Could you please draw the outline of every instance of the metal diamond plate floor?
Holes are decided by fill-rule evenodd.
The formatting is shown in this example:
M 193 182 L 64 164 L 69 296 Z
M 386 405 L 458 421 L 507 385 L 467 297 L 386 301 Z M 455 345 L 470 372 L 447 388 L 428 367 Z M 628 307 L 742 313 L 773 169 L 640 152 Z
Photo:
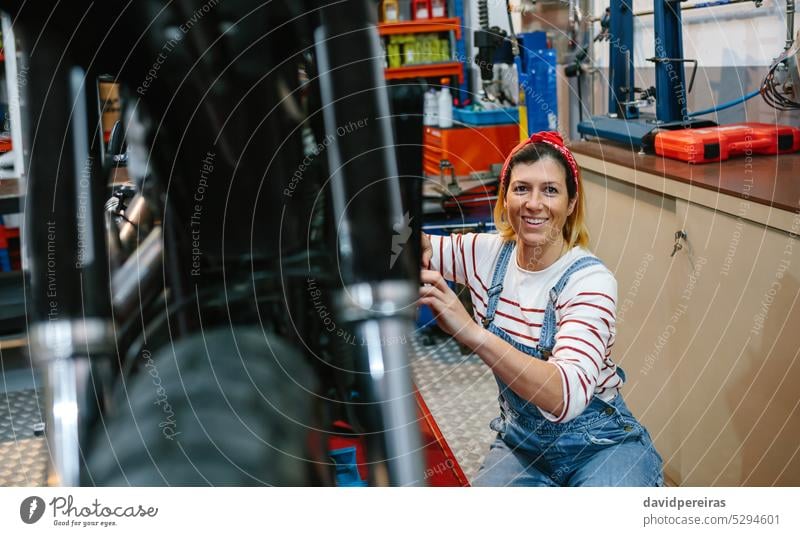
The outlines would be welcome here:
M 491 370 L 474 354 L 463 355 L 458 346 L 451 338 L 440 335 L 428 336 L 430 345 L 424 345 L 425 336 L 419 336 L 412 339 L 414 355 L 410 358 L 414 380 L 435 420 L 467 477 L 471 479 L 475 476 L 495 436 L 488 426 L 490 420 L 498 415 L 498 388 Z
M 46 468 L 48 457 L 47 447 L 44 438 L 34 436 L 33 426 L 41 420 L 40 408 L 41 402 L 35 390 L 21 390 L 9 392 L 0 392 L 0 486 L 44 486 Z

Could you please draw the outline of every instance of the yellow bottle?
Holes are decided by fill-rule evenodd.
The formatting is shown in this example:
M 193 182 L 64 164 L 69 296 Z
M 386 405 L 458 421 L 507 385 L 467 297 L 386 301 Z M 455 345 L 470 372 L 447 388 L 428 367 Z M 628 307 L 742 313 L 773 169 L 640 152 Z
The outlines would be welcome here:
M 382 5 L 383 22 L 399 22 L 399 7 L 398 0 L 383 0 Z

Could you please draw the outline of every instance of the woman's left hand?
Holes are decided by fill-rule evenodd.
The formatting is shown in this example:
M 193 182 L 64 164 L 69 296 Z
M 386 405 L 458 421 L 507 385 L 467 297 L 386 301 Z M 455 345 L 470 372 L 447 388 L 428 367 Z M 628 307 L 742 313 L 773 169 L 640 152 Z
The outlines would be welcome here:
M 470 337 L 475 329 L 482 329 L 470 316 L 456 294 L 447 284 L 439 271 L 422 269 L 421 274 L 421 283 L 430 285 L 420 287 L 420 304 L 428 305 L 432 310 L 438 325 L 446 333 L 454 337 L 457 341 L 461 342 Z

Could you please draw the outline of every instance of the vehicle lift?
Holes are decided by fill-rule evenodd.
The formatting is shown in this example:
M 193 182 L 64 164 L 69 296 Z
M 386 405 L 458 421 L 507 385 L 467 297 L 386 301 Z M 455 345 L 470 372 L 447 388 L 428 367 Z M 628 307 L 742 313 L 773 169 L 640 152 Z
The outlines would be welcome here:
M 594 117 L 577 125 L 578 132 L 583 135 L 605 138 L 628 145 L 641 150 L 652 150 L 654 136 L 658 131 L 715 126 L 713 121 L 691 118 L 687 108 L 687 94 L 683 63 L 694 63 L 689 89 L 692 85 L 698 61 L 685 59 L 683 55 L 680 0 L 654 0 L 655 57 L 647 59 L 655 63 L 656 79 L 655 90 L 656 118 L 640 118 L 638 109 L 640 102 L 635 99 L 634 64 L 633 54 L 634 40 L 634 13 L 632 7 L 633 0 L 611 0 L 608 23 L 610 39 L 609 52 L 609 78 L 610 82 L 608 115 Z M 651 96 L 653 91 L 647 90 L 644 95 Z

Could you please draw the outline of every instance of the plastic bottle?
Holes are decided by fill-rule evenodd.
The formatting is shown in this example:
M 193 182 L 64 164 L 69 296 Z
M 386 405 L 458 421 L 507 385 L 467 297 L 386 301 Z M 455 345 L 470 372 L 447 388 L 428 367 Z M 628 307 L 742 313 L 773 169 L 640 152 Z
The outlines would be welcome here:
M 438 126 L 441 128 L 449 128 L 453 126 L 453 122 L 452 97 L 450 93 L 449 87 L 445 86 L 440 90 L 438 97 Z
M 409 21 L 413 20 L 411 0 L 398 0 L 399 10 L 399 17 L 398 17 L 400 21 Z
M 433 18 L 446 17 L 446 4 L 445 0 L 431 0 L 431 13 Z
M 412 5 L 412 9 L 414 20 L 429 19 L 431 16 L 431 9 L 430 0 L 413 0 Z
M 398 0 L 383 0 L 382 4 L 383 22 L 399 22 L 399 9 Z
M 424 95 L 423 118 L 423 126 L 438 126 L 438 101 L 436 92 L 432 89 L 427 91 Z

